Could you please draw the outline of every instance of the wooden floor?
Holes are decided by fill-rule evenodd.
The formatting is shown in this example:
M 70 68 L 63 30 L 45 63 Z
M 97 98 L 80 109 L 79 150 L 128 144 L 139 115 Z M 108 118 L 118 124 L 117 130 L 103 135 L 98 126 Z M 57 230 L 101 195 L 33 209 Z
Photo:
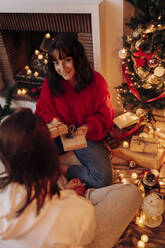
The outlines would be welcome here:
M 144 226 L 138 226 L 136 223 L 136 215 L 134 219 L 129 225 L 117 243 L 114 247 L 115 248 L 134 248 L 138 247 L 137 244 L 140 239 L 141 241 L 141 235 L 146 234 L 149 238 L 148 243 L 147 241 L 143 247 L 148 248 L 165 248 L 165 212 L 162 217 L 163 217 L 163 220 L 160 226 L 155 228 L 151 228 Z M 126 165 L 117 164 L 113 164 L 114 170 L 114 175 L 115 183 L 133 183 L 138 185 L 140 179 L 142 175 L 142 174 L 146 168 L 141 167 L 137 166 L 133 169 Z M 165 197 L 165 183 L 162 183 L 160 188 L 160 192 L 164 199 Z

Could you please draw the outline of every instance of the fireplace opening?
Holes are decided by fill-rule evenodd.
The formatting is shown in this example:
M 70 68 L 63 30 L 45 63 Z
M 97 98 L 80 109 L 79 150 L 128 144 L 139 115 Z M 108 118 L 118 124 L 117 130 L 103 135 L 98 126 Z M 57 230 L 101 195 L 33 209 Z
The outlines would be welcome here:
M 3 82 L 5 89 L 17 83 L 21 87 L 31 88 L 42 85 L 47 68 L 47 53 L 44 49 L 44 41 L 48 42 L 49 38 L 45 35 L 50 35 L 51 39 L 56 33 L 63 32 L 72 32 L 76 33 L 79 40 L 83 45 L 86 51 L 87 56 L 93 69 L 94 66 L 92 33 L 91 22 L 91 14 L 68 14 L 36 13 L 2 13 L 0 16 L 0 51 L 1 55 L 0 60 L 0 84 Z

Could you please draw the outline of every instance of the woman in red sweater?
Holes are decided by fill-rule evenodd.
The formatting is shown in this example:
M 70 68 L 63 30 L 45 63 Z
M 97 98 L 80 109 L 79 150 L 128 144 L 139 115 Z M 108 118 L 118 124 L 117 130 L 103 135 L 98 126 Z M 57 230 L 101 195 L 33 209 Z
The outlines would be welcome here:
M 87 148 L 76 150 L 74 150 L 75 155 L 81 163 L 81 166 L 74 165 L 67 168 L 66 175 L 67 179 L 78 178 L 85 183 L 87 188 L 92 187 L 97 188 L 112 184 L 113 176 L 112 168 L 108 153 L 101 140 L 102 140 L 106 133 L 111 129 L 114 112 L 110 98 L 110 94 L 107 83 L 101 75 L 97 72 L 92 70 L 82 45 L 77 39 L 75 34 L 69 33 L 61 33 L 56 35 L 54 40 L 51 45 L 49 52 L 48 66 L 49 72 L 44 81 L 39 99 L 36 108 L 36 113 L 43 119 L 45 123 L 51 123 L 54 118 L 69 126 L 73 124 L 79 129 L 82 129 L 87 139 Z M 55 141 L 61 148 L 59 137 Z

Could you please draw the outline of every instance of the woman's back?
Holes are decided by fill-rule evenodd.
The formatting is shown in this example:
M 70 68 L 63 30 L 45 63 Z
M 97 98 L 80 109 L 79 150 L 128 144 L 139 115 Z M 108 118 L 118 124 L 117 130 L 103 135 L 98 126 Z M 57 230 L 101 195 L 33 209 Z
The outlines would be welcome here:
M 47 199 L 39 215 L 36 216 L 36 201 L 33 201 L 24 211 L 20 216 L 16 217 L 15 212 L 24 204 L 26 197 L 26 192 L 24 186 L 14 183 L 12 183 L 5 188 L 0 194 L 0 202 L 2 203 L 0 206 L 0 247 L 17 248 L 27 248 L 32 247 L 40 248 L 55 247 L 59 244 L 59 247 L 74 247 L 86 245 L 91 242 L 94 237 L 95 225 L 94 210 L 90 202 L 84 198 L 79 196 L 72 190 L 65 190 L 61 191 L 60 196 L 55 195 L 51 200 Z

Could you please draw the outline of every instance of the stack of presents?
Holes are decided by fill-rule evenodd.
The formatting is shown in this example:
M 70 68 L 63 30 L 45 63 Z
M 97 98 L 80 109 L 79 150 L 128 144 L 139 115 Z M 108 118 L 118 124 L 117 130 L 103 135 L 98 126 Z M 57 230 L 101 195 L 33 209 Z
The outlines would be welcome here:
M 152 117 L 149 121 L 145 113 L 142 109 L 138 109 L 137 113 L 127 112 L 114 118 L 114 127 L 108 136 L 110 136 L 118 141 L 118 144 L 113 142 L 111 146 L 111 139 L 107 136 L 104 142 L 110 148 L 112 155 L 112 163 L 116 163 L 118 161 L 125 163 L 131 161 L 135 164 L 141 166 L 145 168 L 152 169 L 150 168 L 159 169 L 164 164 L 165 160 L 165 122 L 161 121 L 157 121 Z

